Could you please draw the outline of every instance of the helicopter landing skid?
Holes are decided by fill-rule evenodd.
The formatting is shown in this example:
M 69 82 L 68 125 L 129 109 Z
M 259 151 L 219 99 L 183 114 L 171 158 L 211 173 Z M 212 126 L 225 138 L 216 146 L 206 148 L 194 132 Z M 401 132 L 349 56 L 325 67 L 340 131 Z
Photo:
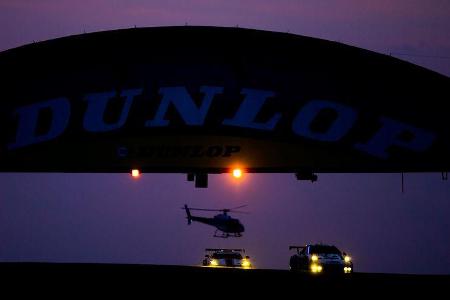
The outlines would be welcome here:
M 220 230 L 216 230 L 213 236 L 214 237 L 226 238 L 231 237 L 242 237 L 242 234 L 241 233 L 237 233 L 231 234 L 223 232 L 222 233 L 221 235 L 217 235 L 217 232 Z

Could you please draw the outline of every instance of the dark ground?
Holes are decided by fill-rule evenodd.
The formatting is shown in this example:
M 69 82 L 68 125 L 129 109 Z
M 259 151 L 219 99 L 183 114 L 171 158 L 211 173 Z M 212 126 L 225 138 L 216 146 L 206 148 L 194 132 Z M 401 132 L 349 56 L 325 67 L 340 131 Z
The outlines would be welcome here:
M 355 273 L 348 276 L 343 276 L 316 275 L 293 273 L 286 270 L 267 270 L 263 269 L 247 270 L 160 265 L 98 264 L 24 263 L 0 263 L 1 286 L 3 291 L 10 289 L 18 293 L 28 294 L 31 290 L 33 295 L 55 293 L 67 296 L 68 294 L 92 292 L 107 294 L 126 293 L 126 295 L 137 293 L 152 294 L 156 293 L 188 295 L 195 297 L 215 296 L 211 292 L 224 296 L 231 297 L 238 295 L 256 295 L 275 292 L 278 297 L 285 298 L 289 295 L 310 293 L 318 296 L 326 294 L 334 295 L 340 299 L 349 298 L 368 298 L 365 296 L 410 295 L 440 295 L 446 298 L 450 289 L 450 275 L 414 275 Z

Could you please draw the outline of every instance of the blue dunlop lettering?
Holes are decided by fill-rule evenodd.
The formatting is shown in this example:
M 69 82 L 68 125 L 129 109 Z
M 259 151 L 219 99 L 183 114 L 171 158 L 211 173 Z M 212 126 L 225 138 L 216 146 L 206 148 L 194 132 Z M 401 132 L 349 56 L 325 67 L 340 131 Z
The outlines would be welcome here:
M 434 133 L 428 132 L 422 129 L 390 119 L 385 117 L 381 117 L 380 120 L 383 125 L 372 138 L 365 144 L 356 144 L 354 148 L 383 159 L 387 159 L 390 155 L 385 151 L 392 146 L 396 146 L 408 149 L 417 152 L 421 152 L 427 150 L 432 144 L 436 137 Z M 403 140 L 399 137 L 404 133 L 412 135 L 408 140 Z
M 332 142 L 339 141 L 353 126 L 356 120 L 357 113 L 353 108 L 328 101 L 318 100 L 313 100 L 305 105 L 299 112 L 293 121 L 292 128 L 293 132 L 300 136 L 306 137 L 315 140 Z M 310 126 L 312 122 L 323 109 L 332 109 L 338 116 L 330 126 L 326 132 L 320 133 L 311 131 Z
M 240 127 L 257 129 L 264 130 L 273 130 L 281 117 L 281 113 L 276 114 L 268 121 L 264 123 L 258 123 L 254 122 L 255 117 L 261 109 L 268 97 L 272 97 L 276 94 L 274 92 L 257 90 L 251 89 L 243 89 L 242 94 L 246 95 L 246 96 L 233 119 L 226 119 L 223 121 L 223 125 L 234 126 Z
M 223 91 L 223 87 L 213 87 L 203 86 L 200 90 L 205 96 L 201 105 L 200 108 L 197 107 L 185 87 L 168 87 L 159 89 L 159 93 L 163 95 L 159 108 L 154 119 L 146 122 L 144 126 L 151 127 L 160 127 L 169 125 L 169 120 L 163 119 L 168 109 L 170 103 L 173 103 L 187 125 L 198 126 L 202 126 L 210 106 L 215 95 Z
M 88 103 L 87 111 L 84 116 L 84 120 L 83 125 L 84 129 L 91 132 L 102 132 L 109 131 L 120 128 L 125 124 L 131 106 L 135 96 L 142 94 L 142 89 L 131 89 L 129 90 L 124 90 L 120 96 L 126 98 L 119 120 L 114 124 L 105 124 L 103 120 L 103 115 L 108 103 L 116 94 L 115 92 L 110 92 L 90 94 L 86 95 L 85 99 Z
M 70 103 L 67 98 L 62 97 L 19 107 L 13 113 L 17 117 L 18 123 L 14 142 L 8 144 L 8 149 L 12 150 L 52 140 L 62 135 L 66 129 L 70 120 L 71 110 Z M 322 99 L 314 99 L 302 106 L 293 119 L 291 127 L 293 134 L 308 139 L 323 142 L 338 142 L 354 127 L 358 116 L 358 111 L 349 106 Z M 382 159 L 389 159 L 388 149 L 393 146 L 416 152 L 423 152 L 431 147 L 436 138 L 435 133 L 382 116 L 378 119 L 381 125 L 378 131 L 370 137 L 366 143 L 355 143 L 354 148 L 367 154 Z M 186 88 L 182 85 L 173 87 L 161 87 L 158 92 L 162 97 L 154 117 L 142 124 L 146 127 L 167 127 L 171 121 L 167 117 L 167 112 L 171 104 L 175 108 L 187 126 L 203 126 L 207 115 L 216 95 L 223 93 L 224 88 L 216 86 L 203 86 L 199 88 L 203 96 L 200 106 L 196 104 Z M 124 100 L 119 117 L 114 123 L 105 123 L 104 114 L 110 100 L 117 96 L 114 91 L 86 94 L 83 99 L 88 104 L 83 119 L 83 129 L 88 132 L 107 132 L 122 128 L 126 122 L 135 97 L 142 94 L 143 89 L 126 89 L 119 94 Z M 264 120 L 256 121 L 257 116 L 268 99 L 277 95 L 272 91 L 244 88 L 240 93 L 245 97 L 232 118 L 223 119 L 222 125 L 226 126 L 253 129 L 261 131 L 274 131 L 282 116 L 281 112 L 275 112 Z M 318 116 L 324 110 L 332 111 L 335 117 L 326 128 L 318 132 L 312 130 L 311 125 Z M 44 132 L 37 133 L 39 117 L 43 110 L 51 111 L 51 120 L 49 128 Z M 221 147 L 202 150 L 205 156 L 228 156 L 232 148 Z M 195 148 L 180 150 L 179 148 L 170 150 L 179 155 L 195 155 Z M 120 148 L 119 156 L 124 157 L 130 154 L 126 148 Z M 145 153 L 162 153 L 160 149 L 152 149 Z
M 14 112 L 18 117 L 18 124 L 15 142 L 8 144 L 8 149 L 12 150 L 26 146 L 51 140 L 61 135 L 65 130 L 68 124 L 70 115 L 70 101 L 66 98 L 58 98 L 42 102 L 41 102 L 26 106 L 20 107 Z M 46 133 L 38 135 L 35 134 L 37 127 L 39 114 L 44 109 L 50 109 L 52 116 L 52 121 L 50 127 Z

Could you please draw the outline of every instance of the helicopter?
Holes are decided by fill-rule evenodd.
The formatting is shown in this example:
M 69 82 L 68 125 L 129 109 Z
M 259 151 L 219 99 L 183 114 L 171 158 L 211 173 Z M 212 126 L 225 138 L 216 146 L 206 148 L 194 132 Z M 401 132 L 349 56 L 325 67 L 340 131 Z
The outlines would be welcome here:
M 186 212 L 189 226 L 193 221 L 202 223 L 213 226 L 217 228 L 213 236 L 214 237 L 228 238 L 229 237 L 241 237 L 243 232 L 245 231 L 244 227 L 239 220 L 228 215 L 228 212 L 246 213 L 248 212 L 238 211 L 235 210 L 246 206 L 248 205 L 244 205 L 233 208 L 227 209 L 213 209 L 193 208 L 189 208 L 185 203 L 184 208 Z M 223 213 L 218 214 L 211 218 L 195 216 L 191 216 L 191 210 L 202 211 L 220 211 Z M 222 232 L 222 234 L 218 235 L 217 232 Z

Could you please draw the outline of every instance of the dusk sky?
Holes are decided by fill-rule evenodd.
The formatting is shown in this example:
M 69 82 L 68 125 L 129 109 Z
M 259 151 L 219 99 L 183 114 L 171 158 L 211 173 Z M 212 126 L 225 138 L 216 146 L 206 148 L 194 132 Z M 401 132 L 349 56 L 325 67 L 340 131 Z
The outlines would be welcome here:
M 320 174 L 316 183 L 296 181 L 294 174 L 247 174 L 239 182 L 228 175 L 210 175 L 209 189 L 195 189 L 184 174 L 145 174 L 136 181 L 126 174 L 31 174 L 1 173 L 0 178 L 0 261 L 79 262 L 197 265 L 202 261 L 204 248 L 219 247 L 245 248 L 257 267 L 287 269 L 290 255 L 288 245 L 318 242 L 333 244 L 352 255 L 356 272 L 450 274 L 450 181 L 442 181 L 440 173 L 426 174 L 405 174 L 405 193 L 401 187 L 401 174 Z M 415 63 L 450 77 L 450 0 L 340 0 L 252 0 L 248 1 L 222 0 L 183 1 L 109 0 L 74 1 L 64 0 L 0 0 L 0 51 L 31 43 L 70 35 L 122 28 L 189 25 L 228 26 L 287 32 L 335 41 L 387 54 Z M 213 239 L 214 227 L 196 223 L 187 225 L 184 211 L 180 209 L 185 203 L 194 207 L 223 208 L 247 204 L 248 215 L 237 215 L 246 227 L 243 238 Z M 206 217 L 214 214 L 202 213 Z

